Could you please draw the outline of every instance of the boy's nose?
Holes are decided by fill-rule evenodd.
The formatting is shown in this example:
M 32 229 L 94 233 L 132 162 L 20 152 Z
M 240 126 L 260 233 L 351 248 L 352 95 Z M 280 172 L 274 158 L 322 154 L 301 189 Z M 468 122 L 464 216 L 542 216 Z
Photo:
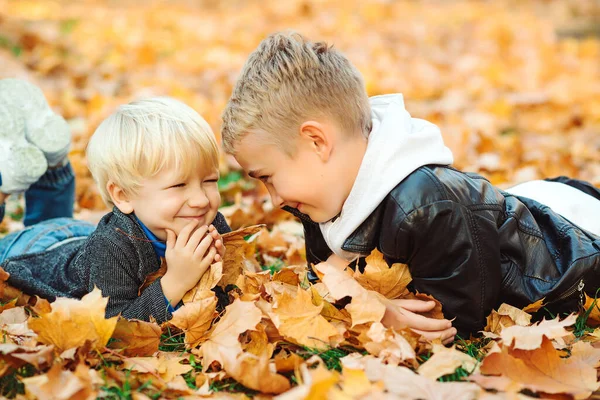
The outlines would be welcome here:
M 280 208 L 283 207 L 284 203 L 283 199 L 276 193 L 274 189 L 269 189 L 269 193 L 271 197 L 272 201 L 274 207 Z
M 195 207 L 202 208 L 208 206 L 209 202 L 209 200 L 205 193 L 202 191 L 200 191 L 195 193 L 188 199 L 188 203 L 191 207 Z

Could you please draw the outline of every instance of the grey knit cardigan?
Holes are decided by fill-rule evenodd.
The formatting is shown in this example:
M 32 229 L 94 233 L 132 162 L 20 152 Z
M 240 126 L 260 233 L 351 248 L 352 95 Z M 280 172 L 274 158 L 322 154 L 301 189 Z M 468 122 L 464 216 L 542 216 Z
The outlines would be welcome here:
M 171 318 L 159 279 L 148 285 L 138 297 L 138 292 L 148 275 L 157 271 L 160 267 L 160 260 L 151 243 L 146 237 L 134 216 L 124 214 L 115 207 L 112 212 L 105 215 L 100 221 L 95 231 L 86 239 L 73 241 L 45 251 L 13 257 L 6 260 L 0 265 L 9 274 L 8 283 L 30 295 L 37 295 L 52 301 L 57 297 L 80 298 L 97 287 L 101 290 L 104 297 L 109 297 L 106 313 L 106 318 L 119 314 L 128 319 L 138 319 L 148 321 L 151 315 L 160 323 Z M 218 213 L 212 225 L 222 234 L 231 231 L 222 214 Z

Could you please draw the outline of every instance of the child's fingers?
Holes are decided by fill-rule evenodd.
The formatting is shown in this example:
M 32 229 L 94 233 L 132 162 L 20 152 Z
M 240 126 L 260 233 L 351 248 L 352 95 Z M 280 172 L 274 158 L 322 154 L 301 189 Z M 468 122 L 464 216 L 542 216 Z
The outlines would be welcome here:
M 452 322 L 445 319 L 441 319 L 429 318 L 419 314 L 417 314 L 407 310 L 401 310 L 407 325 L 411 328 L 418 329 L 424 331 L 442 331 L 448 329 L 452 327 Z
M 191 222 L 184 226 L 184 227 L 180 232 L 177 238 L 176 245 L 176 247 L 181 248 L 185 247 L 189 239 L 190 235 L 197 225 L 199 221 L 193 220 Z
M 214 259 L 216 255 L 216 249 L 212 246 L 211 246 L 206 255 L 199 264 L 199 268 L 204 271 L 202 273 L 203 275 L 206 271 L 214 261 Z
M 432 341 L 438 339 L 442 341 L 442 343 L 446 344 L 453 341 L 457 332 L 455 328 L 449 328 L 444 330 L 438 331 L 425 331 L 417 329 L 411 329 L 416 333 L 420 334 L 425 340 Z
M 435 301 L 427 301 L 415 299 L 397 299 L 395 300 L 390 300 L 390 302 L 397 306 L 401 307 L 410 311 L 419 313 L 422 312 L 426 312 L 432 310 L 435 306 Z
M 169 229 L 165 229 L 167 236 L 167 240 L 166 244 L 168 249 L 172 249 L 175 245 L 177 237 L 176 236 L 174 232 Z
M 196 248 L 194 252 L 194 258 L 198 259 L 203 258 L 209 249 L 210 246 L 212 251 L 213 248 L 216 255 L 216 248 L 213 247 L 215 246 L 211 246 L 213 242 L 213 239 L 211 235 L 205 235 Z
M 208 230 L 208 226 L 202 226 L 195 230 L 191 236 L 190 237 L 185 247 L 193 252 L 194 252 L 197 247 L 202 239 L 206 236 Z

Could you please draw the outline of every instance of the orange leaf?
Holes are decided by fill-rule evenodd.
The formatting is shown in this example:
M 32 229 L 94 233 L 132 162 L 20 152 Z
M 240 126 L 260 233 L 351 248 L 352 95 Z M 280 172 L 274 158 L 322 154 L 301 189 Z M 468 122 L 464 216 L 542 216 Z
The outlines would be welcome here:
M 194 347 L 202 340 L 209 329 L 216 314 L 217 299 L 212 291 L 204 291 L 205 298 L 186 304 L 174 312 L 170 323 L 181 329 L 185 332 L 185 343 L 188 348 Z
M 375 249 L 366 259 L 367 264 L 362 274 L 357 270 L 354 274 L 355 279 L 366 289 L 375 291 L 383 295 L 387 298 L 392 299 L 399 297 L 405 291 L 407 286 L 412 279 L 407 265 L 399 263 L 389 266 L 383 258 L 383 254 Z
M 105 309 L 109 298 L 103 298 L 99 289 L 95 289 L 80 300 L 75 299 L 59 298 L 52 304 L 52 309 L 50 313 L 43 314 L 38 318 L 30 318 L 29 327 L 38 334 L 40 342 L 54 345 L 59 353 L 72 348 L 81 346 L 88 340 L 92 342 L 95 349 L 103 349 L 115 330 L 118 317 L 105 319 Z
M 313 305 L 310 293 L 298 287 L 295 297 L 286 292 L 277 298 L 277 306 L 273 307 L 272 312 L 268 314 L 279 331 L 284 337 L 293 342 L 313 348 L 321 349 L 325 349 L 329 347 L 329 341 L 330 337 L 337 335 L 338 331 L 324 317 L 320 315 L 323 306 L 317 306 Z
M 110 348 L 123 349 L 123 354 L 130 357 L 137 356 L 150 356 L 157 352 L 162 331 L 158 324 L 154 323 L 137 320 L 128 320 L 124 318 L 119 318 L 112 337 L 114 341 L 110 343 Z
M 504 345 L 501 352 L 494 352 L 485 357 L 480 368 L 482 374 L 501 375 L 533 391 L 555 394 L 560 393 L 570 394 L 577 399 L 586 398 L 599 387 L 595 368 L 592 364 L 596 364 L 600 358 L 600 349 L 591 354 L 591 362 L 586 355 L 580 351 L 568 358 L 562 358 L 560 352 L 554 348 L 549 338 L 543 337 L 541 346 L 533 350 L 523 350 L 515 349 L 511 350 Z

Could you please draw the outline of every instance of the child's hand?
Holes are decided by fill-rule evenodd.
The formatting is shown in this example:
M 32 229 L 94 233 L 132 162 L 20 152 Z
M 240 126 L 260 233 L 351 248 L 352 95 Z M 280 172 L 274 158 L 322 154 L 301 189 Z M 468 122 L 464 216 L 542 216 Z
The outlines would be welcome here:
M 457 332 L 450 321 L 446 319 L 438 319 L 426 317 L 418 313 L 430 311 L 435 307 L 435 302 L 412 299 L 397 299 L 395 300 L 389 300 L 386 305 L 386 311 L 382 323 L 387 327 L 392 327 L 399 328 L 408 327 L 428 340 L 440 339 L 445 344 L 452 343 Z
M 214 243 L 214 247 L 216 248 L 217 252 L 216 256 L 215 257 L 215 261 L 222 261 L 226 250 L 222 239 L 221 236 L 217 230 L 213 225 L 209 225 L 209 234 L 213 237 Z
M 194 287 L 216 258 L 218 251 L 214 244 L 214 238 L 212 234 L 206 234 L 210 231 L 208 226 L 202 226 L 194 231 L 198 224 L 196 221 L 192 221 L 182 229 L 177 237 L 173 231 L 167 229 L 167 247 L 165 256 L 167 263 L 167 271 L 161 279 L 161 285 L 165 296 L 173 306 L 177 304 L 185 294 L 189 290 Z

